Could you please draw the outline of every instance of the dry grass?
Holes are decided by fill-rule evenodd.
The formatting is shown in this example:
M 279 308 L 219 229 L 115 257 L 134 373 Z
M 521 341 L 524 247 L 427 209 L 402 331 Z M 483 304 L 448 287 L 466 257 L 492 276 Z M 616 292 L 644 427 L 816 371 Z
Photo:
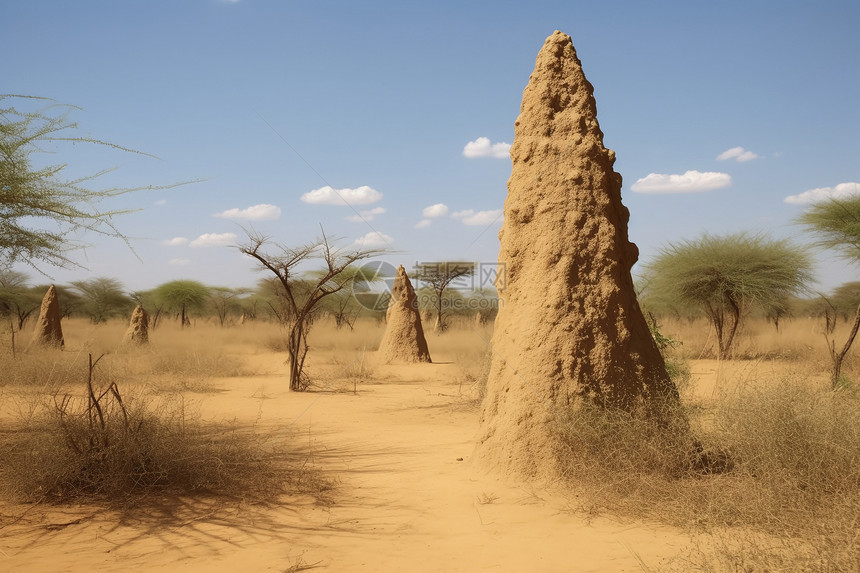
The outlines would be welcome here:
M 239 352 L 225 353 L 223 349 L 229 347 L 244 350 L 244 345 L 256 346 L 248 332 L 237 329 L 209 326 L 181 329 L 173 323 L 164 324 L 151 334 L 151 344 L 142 346 L 124 346 L 120 344 L 126 325 L 118 320 L 96 326 L 79 318 L 64 322 L 66 346 L 64 351 L 30 347 L 13 358 L 8 346 L 0 348 L 0 365 L 4 366 L 5 375 L 0 380 L 0 385 L 24 387 L 52 392 L 62 389 L 67 380 L 80 380 L 86 369 L 86 356 L 90 353 L 96 355 L 107 354 L 112 358 L 104 364 L 107 376 L 123 380 L 124 385 L 146 384 L 162 391 L 190 390 L 199 391 L 211 390 L 207 383 L 211 378 L 238 377 L 254 374 Z
M 360 350 L 357 355 L 351 352 L 346 357 L 333 354 L 328 362 L 334 368 L 328 368 L 323 375 L 317 377 L 314 383 L 315 390 L 358 394 L 359 385 L 373 382 L 377 376 L 377 370 L 371 352 L 364 350 Z
M 580 510 L 589 513 L 610 512 L 650 518 L 699 531 L 722 531 L 697 551 L 687 556 L 687 569 L 722 571 L 767 571 L 784 562 L 792 565 L 787 570 L 829 571 L 860 570 L 860 538 L 857 534 L 860 511 L 860 400 L 856 394 L 810 387 L 805 381 L 783 381 L 777 384 L 745 384 L 704 408 L 689 408 L 682 414 L 691 420 L 696 436 L 707 451 L 728 453 L 731 470 L 712 474 L 702 473 L 691 463 L 693 450 L 682 421 L 664 428 L 627 415 L 584 408 L 572 415 L 570 425 L 562 428 L 562 455 L 569 482 L 584 491 Z
M 296 491 L 319 493 L 327 488 L 326 481 L 304 466 L 305 455 L 291 453 L 288 441 L 269 439 L 251 427 L 244 427 L 233 421 L 205 423 L 180 394 L 162 400 L 145 395 L 115 396 L 107 394 L 100 401 L 100 414 L 96 416 L 85 397 L 65 395 L 46 398 L 26 411 L 16 423 L 7 425 L 0 441 L 0 455 L 4 460 L 0 476 L 3 491 L 18 501 L 78 502 L 93 501 L 115 504 L 143 503 L 154 495 L 204 495 L 262 502 Z
M 778 360 L 828 365 L 829 361 L 823 332 L 824 326 L 824 318 L 798 318 L 781 320 L 779 331 L 775 328 L 772 322 L 754 318 L 745 320 L 736 337 L 733 359 L 738 360 L 764 359 L 769 360 Z M 685 359 L 705 359 L 716 358 L 713 328 L 705 319 L 697 319 L 693 321 L 662 318 L 660 322 L 660 330 L 665 335 L 683 341 L 680 351 Z M 851 324 L 840 320 L 835 335 L 839 345 L 844 341 Z
M 284 493 L 309 493 L 325 499 L 330 483 L 307 465 L 308 456 L 282 437 L 274 438 L 235 421 L 204 422 L 181 390 L 208 390 L 211 377 L 245 376 L 248 372 L 239 358 L 221 351 L 235 339 L 235 330 L 209 326 L 182 330 L 166 325 L 154 332 L 152 344 L 142 347 L 119 347 L 124 324 L 114 323 L 94 328 L 86 322 L 69 321 L 65 326 L 66 351 L 34 349 L 17 355 L 1 354 L 3 402 L 0 423 L 0 490 L 15 500 L 64 502 L 88 500 L 113 504 L 142 503 L 164 494 L 205 496 L 267 502 Z M 88 355 L 92 350 L 109 352 L 94 371 L 94 400 L 87 397 Z M 256 343 L 248 332 L 239 344 Z
M 860 571 L 860 397 L 850 384 L 860 374 L 860 362 L 850 354 L 844 371 L 850 383 L 836 393 L 825 387 L 828 358 L 820 328 L 813 319 L 784 320 L 779 333 L 765 321 L 749 321 L 738 337 L 737 360 L 722 364 L 714 391 L 695 387 L 705 363 L 695 364 L 692 382 L 684 360 L 712 357 L 713 340 L 706 323 L 661 321 L 661 332 L 684 343 L 671 351 L 683 389 L 684 413 L 705 450 L 727 453 L 734 466 L 729 472 L 705 474 L 691 462 L 693 447 L 681 423 L 660 428 L 622 414 L 583 409 L 571 416 L 571 425 L 560 428 L 560 445 L 571 489 L 581 492 L 576 510 L 590 515 L 608 513 L 661 521 L 690 529 L 699 543 L 665 568 L 672 571 Z M 2 407 L 5 421 L 0 446 L 7 462 L 0 471 L 3 489 L 21 497 L 104 496 L 112 490 L 119 500 L 130 491 L 174 491 L 251 497 L 270 488 L 310 490 L 323 497 L 326 481 L 303 469 L 287 449 L 273 451 L 255 429 L 230 422 L 203 424 L 179 393 L 151 394 L 153 379 L 178 390 L 216 378 L 250 373 L 240 354 L 268 352 L 267 342 L 284 338 L 277 325 L 256 322 L 229 329 L 203 325 L 184 331 L 167 322 L 156 330 L 149 349 L 117 349 L 124 325 L 93 326 L 72 321 L 67 330 L 67 352 L 32 351 L 12 360 L 5 345 L 0 348 Z M 149 430 L 146 436 L 129 433 L 127 423 L 116 424 L 110 443 L 131 439 L 115 461 L 97 460 L 111 480 L 99 484 L 91 478 L 93 463 L 72 455 L 65 441 L 69 435 L 78 443 L 87 442 L 88 428 L 81 426 L 83 404 L 78 397 L 68 402 L 65 426 L 59 423 L 52 396 L 71 392 L 85 377 L 87 352 L 108 351 L 100 384 L 131 382 L 125 401 L 132 425 Z M 311 329 L 309 364 L 321 381 L 338 380 L 329 390 L 355 393 L 363 384 L 380 381 L 371 357 L 385 328 L 371 319 L 360 319 L 353 332 L 321 320 Z M 453 362 L 459 366 L 461 391 L 481 396 L 489 366 L 491 329 L 463 323 L 442 334 L 426 333 L 434 362 Z M 178 454 L 172 462 L 144 461 L 169 454 Z M 108 468 L 133 468 L 131 473 Z M 274 477 L 266 468 L 279 468 Z
M 460 393 L 468 397 L 472 405 L 479 406 L 483 400 L 486 392 L 486 387 L 492 361 L 492 351 L 486 347 L 477 347 L 469 348 L 461 348 L 454 361 L 459 367 L 461 372 L 456 381 Z

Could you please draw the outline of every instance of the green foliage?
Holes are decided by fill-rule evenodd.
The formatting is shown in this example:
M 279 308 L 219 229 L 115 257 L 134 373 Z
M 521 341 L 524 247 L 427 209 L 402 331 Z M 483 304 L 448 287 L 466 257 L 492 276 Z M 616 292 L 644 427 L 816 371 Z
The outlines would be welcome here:
M 69 179 L 63 175 L 68 163 L 40 166 L 33 159 L 35 154 L 53 152 L 54 148 L 66 144 L 88 144 L 148 156 L 144 153 L 101 140 L 75 135 L 79 126 L 68 117 L 77 107 L 57 104 L 50 99 L 0 94 L 0 265 L 22 262 L 35 268 L 39 262 L 60 267 L 80 267 L 67 256 L 70 250 L 84 246 L 76 238 L 82 230 L 126 240 L 113 224 L 113 217 L 128 211 L 99 209 L 98 204 L 103 200 L 137 190 L 157 188 L 151 187 L 92 189 L 87 185 L 111 170 L 102 170 L 88 176 Z M 22 111 L 9 104 L 8 100 L 14 100 L 26 106 L 35 103 L 48 106 L 34 111 Z M 66 151 L 73 150 L 75 146 L 69 146 Z
M 133 303 L 132 299 L 126 295 L 121 282 L 112 278 L 100 277 L 86 280 L 72 282 L 71 286 L 83 299 L 82 311 L 88 315 L 94 324 L 106 321 L 109 317 L 124 315 L 131 310 Z
M 453 308 L 449 305 L 446 309 L 445 298 L 445 292 L 449 285 L 459 286 L 456 281 L 463 280 L 475 274 L 477 265 L 473 262 L 453 261 L 439 261 L 435 262 L 425 262 L 417 264 L 413 274 L 413 280 L 425 283 L 434 290 L 436 301 L 436 320 L 435 329 L 439 332 L 443 332 L 446 328 L 445 317 L 447 308 Z M 449 303 L 454 303 L 453 299 L 449 298 Z M 460 294 L 458 292 L 453 298 Z
M 720 358 L 729 358 L 734 337 L 745 313 L 753 308 L 759 308 L 767 314 L 784 312 L 787 299 L 804 290 L 811 279 L 811 261 L 807 252 L 785 240 L 773 240 L 761 235 L 740 233 L 721 237 L 705 234 L 699 239 L 670 244 L 646 268 L 650 290 L 701 308 L 715 327 Z
M 241 312 L 241 306 L 239 297 L 249 293 L 249 289 L 241 288 L 217 287 L 210 287 L 209 298 L 209 302 L 211 307 L 215 312 L 221 326 L 225 326 L 228 316 L 234 313 Z
M 813 204 L 804 214 L 799 217 L 798 222 L 819 238 L 816 245 L 821 248 L 835 250 L 845 258 L 854 262 L 860 262 L 860 195 L 842 199 L 831 199 Z
M 818 237 L 816 245 L 821 248 L 834 250 L 853 263 L 860 263 L 860 195 L 841 199 L 833 198 L 813 204 L 797 221 Z M 841 350 L 837 350 L 835 342 L 831 337 L 836 318 L 830 315 L 833 311 L 845 314 L 844 308 L 841 310 L 831 301 L 832 310 L 825 312 L 827 322 L 826 337 L 832 363 L 831 384 L 835 389 L 840 383 L 842 362 L 852 345 L 860 327 L 860 304 L 855 308 L 852 328 Z M 837 293 L 841 299 L 840 303 L 846 303 L 845 299 L 854 299 L 856 287 L 851 287 L 849 282 L 842 291 Z
M 849 282 L 841 285 L 834 290 L 828 299 L 836 313 L 841 315 L 846 321 L 855 314 L 860 303 L 860 282 Z
M 646 314 L 646 321 L 652 336 L 664 360 L 666 370 L 676 387 L 681 388 L 686 386 L 689 382 L 691 378 L 691 370 L 689 364 L 682 358 L 673 355 L 671 351 L 676 348 L 681 346 L 683 342 L 670 336 L 665 335 L 660 329 L 657 319 L 650 312 Z
M 21 329 L 25 321 L 34 311 L 40 307 L 42 297 L 27 286 L 29 277 L 25 274 L 9 269 L 1 269 L 0 274 L 0 315 L 12 319 L 17 330 Z
M 189 312 L 202 309 L 210 293 L 210 288 L 196 280 L 176 280 L 157 286 L 152 293 L 156 299 L 163 303 L 165 309 L 170 312 L 180 313 L 181 324 L 184 326 L 190 324 L 188 316 Z

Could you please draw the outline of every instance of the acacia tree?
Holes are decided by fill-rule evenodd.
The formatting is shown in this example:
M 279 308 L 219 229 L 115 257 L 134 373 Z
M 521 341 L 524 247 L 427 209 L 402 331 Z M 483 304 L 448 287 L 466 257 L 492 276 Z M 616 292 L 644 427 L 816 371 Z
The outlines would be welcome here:
M 146 310 L 150 317 L 150 327 L 155 330 L 166 303 L 156 293 L 154 289 L 145 291 L 134 291 L 130 293 L 131 299 Z
M 470 262 L 442 261 L 444 262 L 427 262 L 417 264 L 413 278 L 428 284 L 435 291 L 436 305 L 436 320 L 434 328 L 437 332 L 443 332 L 447 327 L 444 318 L 443 297 L 445 289 L 455 280 L 473 275 L 477 264 Z
M 217 287 L 210 287 L 209 299 L 210 303 L 215 311 L 221 327 L 225 326 L 228 316 L 232 310 L 240 309 L 238 297 L 242 296 L 249 293 L 250 289 L 243 288 Z
M 39 270 L 36 263 L 66 268 L 80 266 L 68 257 L 69 250 L 84 246 L 76 238 L 82 230 L 127 241 L 114 225 L 113 218 L 127 210 L 100 210 L 97 205 L 103 200 L 137 190 L 148 189 L 163 189 L 175 186 L 92 189 L 87 186 L 110 170 L 102 170 L 85 177 L 65 178 L 66 163 L 38 167 L 33 159 L 34 154 L 49 152 L 64 144 L 87 144 L 152 157 L 148 154 L 101 140 L 75 135 L 78 125 L 69 119 L 70 112 L 80 108 L 69 105 L 61 105 L 47 98 L 9 95 L 0 95 L 0 266 L 20 262 Z M 22 111 L 13 106 L 12 101 L 25 106 L 33 104 L 46 106 L 34 111 Z
M 371 284 L 381 280 L 380 274 L 374 269 L 367 265 L 359 267 L 354 265 L 346 268 L 338 277 L 338 282 L 351 285 L 349 289 L 345 288 L 324 299 L 321 303 L 322 310 L 331 315 L 335 320 L 336 329 L 340 329 L 346 326 L 352 331 L 357 319 L 365 307 L 358 299 L 356 295 L 361 296 L 368 292 Z M 318 272 L 311 276 L 319 276 Z
M 165 309 L 179 314 L 181 327 L 190 326 L 189 312 L 202 308 L 209 295 L 209 288 L 198 281 L 192 280 L 175 280 L 158 286 L 153 291 L 154 296 L 163 303 Z
M 256 260 L 261 269 L 272 273 L 280 286 L 286 311 L 279 315 L 288 332 L 287 342 L 289 366 L 289 388 L 294 391 L 305 391 L 308 385 L 303 378 L 304 362 L 309 349 L 307 338 L 313 315 L 320 301 L 326 297 L 339 292 L 349 285 L 348 275 L 343 274 L 355 262 L 381 254 L 384 250 L 373 249 L 344 251 L 333 247 L 323 231 L 320 238 L 295 248 L 290 248 L 277 243 L 272 243 L 269 237 L 247 230 L 248 242 L 237 246 L 242 253 Z M 302 279 L 298 274 L 299 265 L 318 258 L 325 266 L 310 279 Z
M 783 240 L 773 240 L 761 235 L 740 233 L 721 237 L 706 234 L 697 239 L 670 244 L 646 267 L 648 289 L 701 308 L 715 329 L 719 359 L 730 359 L 735 336 L 746 312 L 754 307 L 758 307 L 767 313 L 772 312 L 783 304 L 787 296 L 802 292 L 811 278 L 811 261 L 806 251 Z
M 27 286 L 29 277 L 23 273 L 9 269 L 0 269 L 0 315 L 10 317 L 13 332 L 21 330 L 26 320 L 34 311 L 40 307 L 42 297 Z
M 97 324 L 106 321 L 109 317 L 124 313 L 130 309 L 132 299 L 124 293 L 122 283 L 116 279 L 103 277 L 71 282 L 73 289 L 79 293 L 84 300 L 83 309 L 90 318 L 92 322 Z
M 843 258 L 855 264 L 860 263 L 860 195 L 841 199 L 831 199 L 813 204 L 797 221 L 817 237 L 816 246 L 835 251 Z M 831 375 L 831 383 L 834 388 L 839 384 L 842 364 L 855 339 L 860 327 L 860 303 L 854 313 L 854 319 L 848 336 L 840 351 L 837 351 L 835 341 L 826 334 L 832 364 Z M 830 330 L 830 323 L 826 330 Z

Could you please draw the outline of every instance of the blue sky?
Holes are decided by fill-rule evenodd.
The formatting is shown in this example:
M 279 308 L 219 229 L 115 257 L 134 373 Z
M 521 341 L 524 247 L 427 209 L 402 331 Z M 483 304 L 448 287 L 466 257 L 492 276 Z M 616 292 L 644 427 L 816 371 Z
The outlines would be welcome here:
M 624 176 L 623 201 L 631 211 L 630 234 L 646 262 L 667 242 L 744 230 L 809 240 L 792 222 L 803 209 L 801 193 L 860 192 L 860 4 L 847 1 L 647 2 L 379 2 L 240 0 L 64 1 L 14 0 L 5 3 L 0 28 L 2 92 L 43 96 L 84 108 L 73 115 L 82 133 L 157 155 L 159 160 L 79 146 L 58 149 L 48 160 L 68 163 L 70 176 L 117 167 L 94 186 L 136 186 L 202 180 L 166 191 L 142 191 L 105 203 L 104 207 L 141 209 L 117 219 L 141 261 L 122 242 L 89 236 L 90 247 L 74 256 L 87 270 L 43 269 L 58 283 L 95 276 L 117 277 L 130 289 L 145 289 L 175 278 L 193 278 L 212 285 L 249 286 L 262 276 L 233 247 L 248 226 L 293 246 L 318 236 L 320 225 L 344 247 L 377 242 L 398 251 L 384 258 L 409 268 L 417 261 L 446 259 L 495 261 L 510 162 L 504 146 L 511 143 L 523 91 L 545 38 L 557 28 L 571 35 L 595 94 L 606 145 L 617 152 L 616 169 Z M 859 276 L 860 271 L 821 255 L 819 288 L 827 289 Z M 326 203 L 335 196 L 326 186 L 341 190 L 365 221 L 346 205 Z

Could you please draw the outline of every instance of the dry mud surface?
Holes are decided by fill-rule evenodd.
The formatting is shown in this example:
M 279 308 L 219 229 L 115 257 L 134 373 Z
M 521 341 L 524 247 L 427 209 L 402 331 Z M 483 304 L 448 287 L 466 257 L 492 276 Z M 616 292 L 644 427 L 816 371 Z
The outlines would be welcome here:
M 378 366 L 376 373 L 379 383 L 358 385 L 358 393 L 289 393 L 284 373 L 212 381 L 221 392 L 199 395 L 203 418 L 234 418 L 300 438 L 313 453 L 313 463 L 338 481 L 331 505 L 321 505 L 308 498 L 284 499 L 272 506 L 221 504 L 196 500 L 165 500 L 165 508 L 121 513 L 90 507 L 0 506 L 4 526 L 0 531 L 0 570 L 37 572 L 82 571 L 419 571 L 596 571 L 643 571 L 640 560 L 652 568 L 679 553 L 689 542 L 683 532 L 663 525 L 581 515 L 574 494 L 547 486 L 521 486 L 482 472 L 470 463 L 478 431 L 478 408 L 468 405 L 456 382 L 456 364 Z M 271 356 L 259 355 L 253 358 L 285 368 Z

